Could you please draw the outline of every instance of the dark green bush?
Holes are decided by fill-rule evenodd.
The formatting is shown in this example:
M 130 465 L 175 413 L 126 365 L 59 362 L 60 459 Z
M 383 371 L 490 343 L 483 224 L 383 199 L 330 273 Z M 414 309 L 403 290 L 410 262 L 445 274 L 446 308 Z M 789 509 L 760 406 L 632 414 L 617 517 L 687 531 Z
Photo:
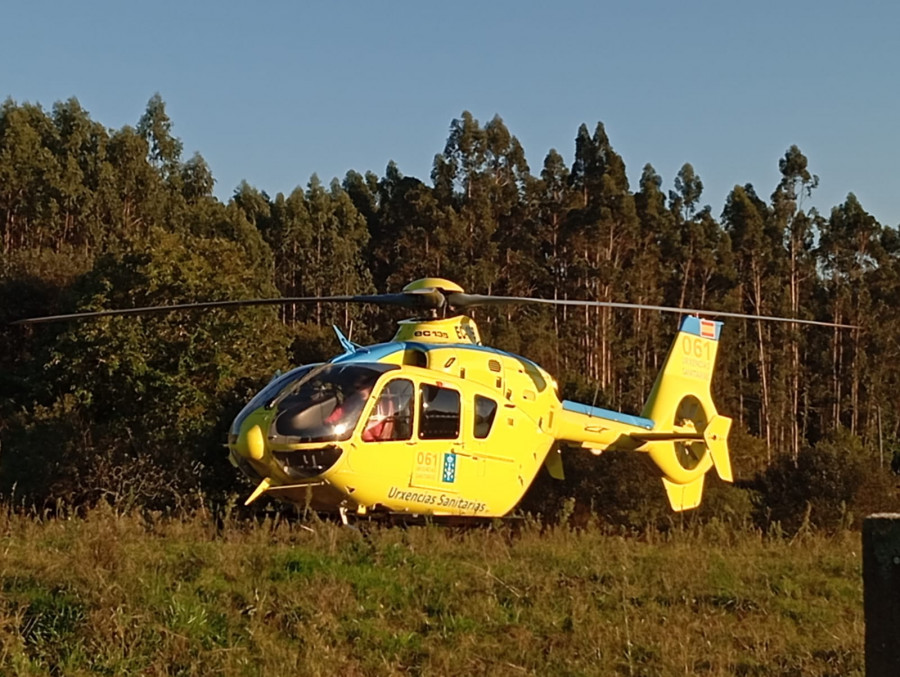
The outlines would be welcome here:
M 765 529 L 777 521 L 787 533 L 793 533 L 805 525 L 828 529 L 834 529 L 852 523 L 855 505 L 862 505 L 861 491 L 880 471 L 872 466 L 871 456 L 859 438 L 843 429 L 798 454 L 796 461 L 786 454 L 778 456 L 769 467 L 757 475 L 755 482 L 756 496 L 756 521 Z

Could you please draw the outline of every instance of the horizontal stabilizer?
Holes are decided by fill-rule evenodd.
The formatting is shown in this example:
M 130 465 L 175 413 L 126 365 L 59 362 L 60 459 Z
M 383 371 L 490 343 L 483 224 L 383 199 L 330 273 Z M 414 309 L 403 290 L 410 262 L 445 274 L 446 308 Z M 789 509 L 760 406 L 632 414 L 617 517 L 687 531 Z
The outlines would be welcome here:
M 629 433 L 629 437 L 642 442 L 663 441 L 696 441 L 705 439 L 704 435 L 699 433 L 685 433 L 662 431 L 656 431 L 652 432 L 645 432 Z
M 687 484 L 678 484 L 671 481 L 664 477 L 662 479 L 672 510 L 678 512 L 695 508 L 701 503 L 705 475 L 700 475 L 697 479 Z

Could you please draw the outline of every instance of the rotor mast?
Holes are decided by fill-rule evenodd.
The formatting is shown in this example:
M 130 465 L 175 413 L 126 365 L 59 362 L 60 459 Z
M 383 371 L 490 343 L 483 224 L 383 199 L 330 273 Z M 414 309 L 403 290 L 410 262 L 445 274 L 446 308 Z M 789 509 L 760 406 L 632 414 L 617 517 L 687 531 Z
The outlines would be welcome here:
M 402 320 L 398 324 L 398 329 L 392 340 L 442 344 L 463 343 L 481 345 L 482 341 L 475 321 L 468 316 L 458 315 L 439 317 L 439 312 L 445 315 L 448 308 L 446 301 L 446 295 L 464 293 L 463 287 L 454 282 L 446 279 L 434 277 L 426 277 L 410 283 L 403 288 L 402 293 L 413 293 L 427 290 L 441 294 L 445 300 L 441 307 L 431 309 L 429 318 L 418 318 Z

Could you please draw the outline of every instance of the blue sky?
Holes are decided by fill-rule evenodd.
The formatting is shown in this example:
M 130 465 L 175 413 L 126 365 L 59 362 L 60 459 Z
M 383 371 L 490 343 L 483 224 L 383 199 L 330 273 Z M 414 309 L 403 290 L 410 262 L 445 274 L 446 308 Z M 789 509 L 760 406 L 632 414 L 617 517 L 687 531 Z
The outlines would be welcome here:
M 241 179 L 273 195 L 307 183 L 314 172 L 327 181 L 352 169 L 382 174 L 389 160 L 396 161 L 402 173 L 428 180 L 434 155 L 442 151 L 451 121 L 468 109 L 483 123 L 498 113 L 523 144 L 532 172 L 537 174 L 550 147 L 571 161 L 577 127 L 604 122 L 614 148 L 624 157 L 633 188 L 646 162 L 653 164 L 668 190 L 681 164 L 690 162 L 706 185 L 702 199 L 718 215 L 732 186 L 752 182 L 760 195 L 768 198 L 778 181 L 778 161 L 792 143 L 802 148 L 821 183 L 809 204 L 826 214 L 852 191 L 883 225 L 900 226 L 898 110 L 900 106 L 900 2 L 564 2 L 299 2 L 162 1 L 153 2 L 9 2 L 0 15 L 0 97 L 51 106 L 74 95 L 96 120 L 112 128 L 136 123 L 153 93 L 160 92 L 187 156 L 200 151 L 217 179 L 216 195 L 227 200 Z

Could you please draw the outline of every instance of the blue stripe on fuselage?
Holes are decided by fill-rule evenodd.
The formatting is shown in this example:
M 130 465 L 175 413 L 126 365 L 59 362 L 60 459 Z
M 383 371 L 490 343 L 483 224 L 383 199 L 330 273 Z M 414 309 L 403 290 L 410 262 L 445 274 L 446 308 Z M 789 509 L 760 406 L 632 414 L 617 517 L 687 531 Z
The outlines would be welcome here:
M 355 352 L 341 355 L 333 359 L 333 363 L 360 362 L 377 362 L 386 357 L 395 353 L 409 349 L 418 350 L 425 352 L 450 348 L 458 350 L 465 350 L 488 353 L 500 356 L 513 358 L 523 363 L 539 368 L 537 364 L 527 358 L 494 348 L 471 344 L 436 343 L 432 344 L 428 343 L 397 341 L 356 348 Z
M 602 418 L 637 427 L 648 429 L 654 428 L 654 422 L 650 419 L 642 417 L 590 406 L 572 401 L 564 400 L 562 406 L 564 410 L 570 411 L 587 415 L 593 417 Z
M 371 346 L 359 347 L 354 352 L 341 355 L 333 359 L 331 363 L 364 362 L 378 362 L 384 358 L 397 352 L 403 351 L 406 347 L 405 343 L 401 342 L 389 343 L 378 344 Z

